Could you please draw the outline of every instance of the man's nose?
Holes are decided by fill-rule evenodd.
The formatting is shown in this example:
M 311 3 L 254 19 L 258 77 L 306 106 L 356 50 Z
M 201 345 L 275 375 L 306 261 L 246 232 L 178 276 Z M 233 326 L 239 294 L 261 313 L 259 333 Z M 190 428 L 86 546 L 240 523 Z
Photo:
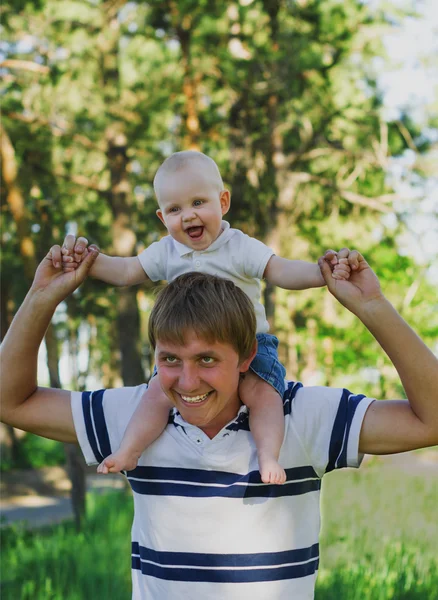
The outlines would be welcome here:
M 199 378 L 197 369 L 195 365 L 184 365 L 180 373 L 179 380 L 179 386 L 181 391 L 188 393 L 194 392 L 198 390 L 199 386 Z

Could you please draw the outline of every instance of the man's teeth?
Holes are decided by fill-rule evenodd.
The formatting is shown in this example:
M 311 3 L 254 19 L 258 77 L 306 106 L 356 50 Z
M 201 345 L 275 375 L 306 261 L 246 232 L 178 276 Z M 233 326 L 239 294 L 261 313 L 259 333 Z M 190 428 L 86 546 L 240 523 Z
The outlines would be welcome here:
M 192 403 L 199 403 L 206 399 L 208 395 L 208 393 L 205 394 L 192 397 L 185 396 L 181 395 L 181 397 L 185 402 Z

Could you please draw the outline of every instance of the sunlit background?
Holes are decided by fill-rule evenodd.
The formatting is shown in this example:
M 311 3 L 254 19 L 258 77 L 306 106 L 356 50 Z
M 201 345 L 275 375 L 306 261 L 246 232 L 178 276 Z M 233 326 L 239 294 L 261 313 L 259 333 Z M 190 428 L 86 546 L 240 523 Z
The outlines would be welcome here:
M 22 0 L 2 3 L 0 58 L 2 114 L 2 276 L 1 325 L 3 337 L 28 288 L 36 265 L 53 243 L 61 243 L 66 232 L 85 235 L 109 254 L 132 256 L 166 233 L 156 218 L 152 180 L 158 166 L 173 151 L 196 148 L 214 157 L 232 194 L 231 224 L 264 241 L 282 256 L 315 261 L 326 248 L 355 247 L 362 251 L 378 274 L 387 296 L 433 351 L 438 354 L 438 10 L 435 0 L 198 0 L 127 2 L 123 0 Z M 438 578 L 436 557 L 438 486 L 436 448 L 398 459 L 368 459 L 360 471 L 329 475 L 324 485 L 322 561 L 317 598 L 435 600 Z M 88 281 L 56 314 L 39 357 L 40 384 L 79 390 L 137 384 L 149 378 L 154 359 L 147 341 L 147 320 L 155 295 L 153 286 L 116 290 L 100 282 Z M 290 293 L 265 286 L 264 300 L 273 332 L 279 337 L 281 358 L 291 378 L 315 385 L 344 386 L 380 399 L 405 395 L 394 369 L 368 332 L 322 289 Z M 112 536 L 98 511 L 111 511 L 116 543 L 129 530 L 130 500 L 119 493 L 111 500 L 90 495 L 87 513 L 88 535 L 79 539 L 69 523 L 57 530 L 33 534 L 7 530 L 4 545 L 5 598 L 129 598 L 129 565 L 125 565 L 122 543 L 110 548 L 111 560 L 97 547 Z M 18 468 L 57 468 L 65 461 L 62 446 L 3 428 L 1 436 L 4 480 Z M 92 552 L 102 552 L 102 559 L 117 565 L 112 582 L 89 572 Z M 79 574 L 73 587 L 67 578 L 72 560 Z

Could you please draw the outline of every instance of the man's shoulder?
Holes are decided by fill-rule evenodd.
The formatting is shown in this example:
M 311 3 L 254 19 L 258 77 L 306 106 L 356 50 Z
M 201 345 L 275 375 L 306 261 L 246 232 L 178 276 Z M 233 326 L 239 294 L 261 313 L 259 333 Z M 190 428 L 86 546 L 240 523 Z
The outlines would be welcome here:
M 88 403 L 92 404 L 107 403 L 113 403 L 121 401 L 126 402 L 138 402 L 147 388 L 147 384 L 142 384 L 137 386 L 124 386 L 124 387 L 93 390 L 80 392 L 72 392 L 72 394 L 76 399 L 84 404 Z
M 288 410 L 289 414 L 293 404 L 309 403 L 309 407 L 314 404 L 317 404 L 325 401 L 329 402 L 335 400 L 339 401 L 343 393 L 343 389 L 339 388 L 324 386 L 307 386 L 300 382 L 292 381 L 286 381 L 286 389 L 283 398 L 283 404 L 290 409 Z

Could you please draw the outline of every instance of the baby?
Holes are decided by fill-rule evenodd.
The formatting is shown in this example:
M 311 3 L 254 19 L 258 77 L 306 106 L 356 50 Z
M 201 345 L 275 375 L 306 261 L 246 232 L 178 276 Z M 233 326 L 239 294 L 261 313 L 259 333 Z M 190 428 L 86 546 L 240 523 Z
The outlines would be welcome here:
M 228 212 L 230 205 L 230 192 L 225 189 L 216 162 L 200 152 L 187 151 L 176 153 L 165 160 L 156 173 L 154 187 L 159 207 L 156 213 L 167 229 L 169 235 L 150 246 L 137 257 L 123 258 L 99 254 L 91 270 L 91 275 L 115 286 L 128 286 L 138 284 L 148 279 L 169 281 L 186 272 L 199 271 L 230 279 L 246 293 L 254 304 L 257 321 L 257 353 L 239 386 L 240 400 L 249 408 L 249 424 L 256 445 L 261 478 L 264 483 L 283 484 L 287 477 L 278 460 L 284 434 L 283 400 L 285 371 L 277 356 L 278 339 L 269 334 L 265 312 L 260 300 L 262 277 L 273 285 L 292 290 L 301 290 L 325 285 L 318 265 L 298 260 L 288 260 L 275 255 L 272 250 L 259 241 L 231 227 L 221 218 Z M 166 426 L 172 403 L 161 389 L 157 377 L 153 377 L 140 403 L 127 428 L 119 449 L 104 460 L 97 469 L 101 473 L 116 472 L 134 469 L 141 454 L 162 432 Z M 348 279 L 350 270 L 346 259 L 338 259 L 334 251 L 326 251 L 325 258 L 332 266 L 333 276 L 338 279 Z M 76 248 L 63 248 L 63 265 L 65 270 L 73 270 L 87 253 L 86 249 L 78 252 Z M 188 405 L 197 407 L 210 401 L 210 392 L 201 396 L 194 391 L 181 399 Z

